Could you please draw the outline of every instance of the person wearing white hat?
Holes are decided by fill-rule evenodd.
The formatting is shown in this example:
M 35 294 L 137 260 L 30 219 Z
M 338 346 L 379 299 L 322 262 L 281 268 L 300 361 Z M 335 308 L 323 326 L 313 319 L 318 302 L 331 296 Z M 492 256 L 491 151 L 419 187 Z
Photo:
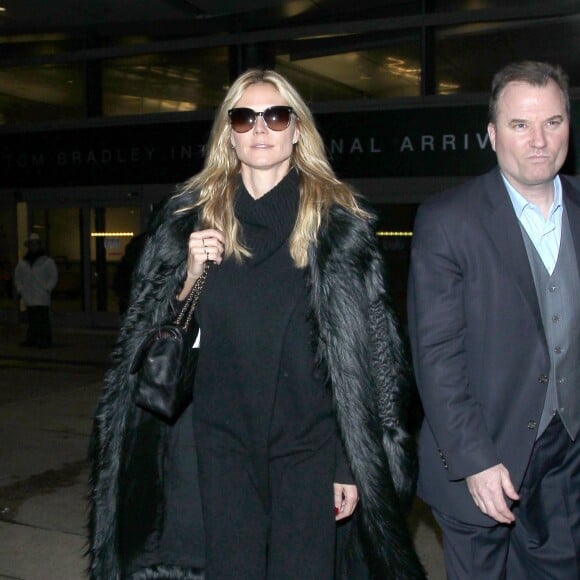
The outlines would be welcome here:
M 28 323 L 27 336 L 21 346 L 32 346 L 40 348 L 49 348 L 52 343 L 52 337 L 50 315 L 51 294 L 58 281 L 58 272 L 57 267 L 53 259 L 47 255 L 43 247 L 40 237 L 37 233 L 31 233 L 25 243 L 28 251 L 17 264 L 14 275 L 14 279 L 16 290 L 26 306 Z

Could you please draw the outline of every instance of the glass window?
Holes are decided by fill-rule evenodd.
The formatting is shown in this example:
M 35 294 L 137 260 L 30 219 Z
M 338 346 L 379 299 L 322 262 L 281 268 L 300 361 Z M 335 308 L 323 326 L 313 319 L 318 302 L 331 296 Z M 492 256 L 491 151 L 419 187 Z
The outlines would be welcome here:
M 310 101 L 325 101 L 355 99 L 374 99 L 412 97 L 420 95 L 421 74 L 419 34 L 415 42 L 406 41 L 390 46 L 301 59 L 293 58 L 288 53 L 277 56 L 276 69 L 293 83 L 304 98 Z
M 5 125 L 77 118 L 84 116 L 84 81 L 82 63 L 16 67 L 0 69 L 0 125 Z
M 440 28 L 435 32 L 435 52 L 436 58 L 435 71 L 437 90 L 439 94 L 454 92 L 488 92 L 492 78 L 496 71 L 510 62 L 523 59 L 541 60 L 561 65 L 570 77 L 570 86 L 580 86 L 580 50 L 561 50 L 567 46 L 577 46 L 580 16 L 535 24 L 516 22 L 509 23 L 477 24 Z
M 229 71 L 228 50 L 225 46 L 173 53 L 142 55 L 108 60 L 103 63 L 103 115 L 108 116 L 190 111 L 217 106 L 223 97 L 229 83 Z
M 19 66 L 0 68 L 0 125 L 16 124 L 79 118 L 84 115 L 84 63 L 48 64 L 26 64 Z M 12 59 L 31 59 L 63 54 L 81 48 L 81 41 L 68 38 L 61 34 L 35 34 L 29 35 L 0 36 L 0 48 L 3 58 Z
M 462 11 L 500 8 L 504 8 L 521 6 L 523 8 L 527 7 L 531 4 L 530 0 L 432 0 L 428 7 L 429 12 Z

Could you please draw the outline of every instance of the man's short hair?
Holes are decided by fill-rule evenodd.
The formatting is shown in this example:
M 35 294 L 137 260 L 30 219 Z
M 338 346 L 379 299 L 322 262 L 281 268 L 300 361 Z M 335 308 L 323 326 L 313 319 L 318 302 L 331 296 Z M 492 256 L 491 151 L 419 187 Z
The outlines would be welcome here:
M 536 87 L 545 87 L 550 80 L 554 81 L 562 92 L 565 101 L 566 113 L 570 118 L 570 104 L 568 76 L 560 66 L 555 66 L 548 63 L 536 61 L 521 61 L 507 65 L 496 73 L 492 81 L 488 110 L 489 122 L 495 123 L 497 116 L 497 106 L 498 100 L 504 88 L 511 82 L 524 82 Z

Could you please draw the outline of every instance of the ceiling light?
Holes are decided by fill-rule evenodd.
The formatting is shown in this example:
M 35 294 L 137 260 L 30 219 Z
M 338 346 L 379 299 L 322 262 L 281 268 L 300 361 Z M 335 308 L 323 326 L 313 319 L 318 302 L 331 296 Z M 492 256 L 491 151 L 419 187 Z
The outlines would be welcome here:
M 131 237 L 135 235 L 134 232 L 91 232 L 91 237 Z
M 413 232 L 409 231 L 378 231 L 377 230 L 376 235 L 380 237 L 409 237 L 413 236 Z
M 0 13 L 2 12 L 6 12 L 6 8 L 2 6 L 0 6 Z

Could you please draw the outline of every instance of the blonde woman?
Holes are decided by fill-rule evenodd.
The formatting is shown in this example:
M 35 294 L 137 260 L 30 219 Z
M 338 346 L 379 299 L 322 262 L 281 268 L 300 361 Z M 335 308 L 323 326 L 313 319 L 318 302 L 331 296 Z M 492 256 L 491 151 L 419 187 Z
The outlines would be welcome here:
M 405 432 L 406 372 L 394 319 L 386 306 L 386 290 L 371 217 L 348 186 L 334 176 L 310 111 L 294 88 L 279 73 L 251 69 L 235 80 L 215 118 L 204 167 L 166 205 L 150 235 L 139 266 L 132 298 L 95 422 L 91 535 L 91 578 L 116 578 L 320 580 L 339 578 L 423 578 L 406 526 L 404 514 L 414 491 L 414 450 L 411 437 Z M 134 407 L 127 366 L 148 329 L 169 318 L 210 262 L 211 266 L 196 315 L 201 331 L 193 403 L 174 425 L 168 425 Z

